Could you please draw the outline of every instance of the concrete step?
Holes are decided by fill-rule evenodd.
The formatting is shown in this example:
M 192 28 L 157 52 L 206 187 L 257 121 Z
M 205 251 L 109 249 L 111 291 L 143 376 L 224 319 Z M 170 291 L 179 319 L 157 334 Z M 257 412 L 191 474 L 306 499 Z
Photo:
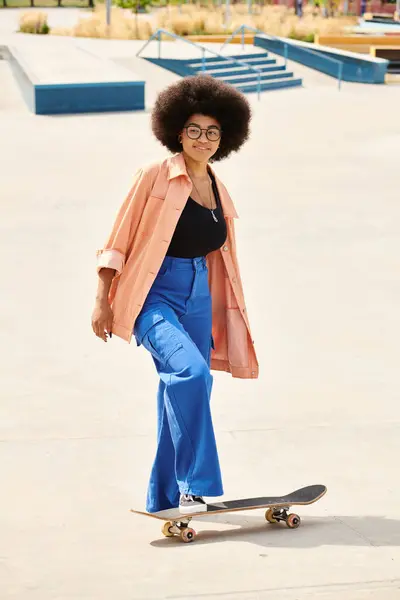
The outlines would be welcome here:
M 265 62 L 270 59 L 268 59 L 268 53 L 264 53 L 260 54 L 256 57 L 250 57 L 250 58 L 246 55 L 240 55 L 232 57 L 243 62 L 256 66 L 260 63 L 261 64 Z
M 250 68 L 237 66 L 233 66 L 229 68 L 217 69 L 209 71 L 205 70 L 205 71 L 200 70 L 194 72 L 197 74 L 207 74 L 216 77 L 221 78 L 229 76 L 238 75 L 252 74 L 256 77 L 256 72 Z M 263 73 L 280 71 L 284 71 L 285 67 L 282 65 L 278 65 L 274 64 L 274 65 L 259 66 L 258 68 Z
M 232 85 L 237 84 L 252 82 L 258 80 L 253 72 L 247 74 L 234 76 L 218 77 L 223 81 Z M 284 72 L 278 71 L 280 72 L 272 73 L 262 74 L 261 78 L 261 82 L 270 80 L 275 79 L 284 79 L 288 78 L 293 77 L 293 72 L 289 72 L 285 71 Z
M 231 66 L 235 66 L 239 67 L 241 65 L 236 62 L 232 60 L 222 60 L 224 61 L 213 62 L 209 62 L 205 61 L 205 66 L 207 71 L 216 70 L 222 70 Z M 253 65 L 259 68 L 263 65 L 269 65 L 276 64 L 276 59 L 269 59 L 264 57 L 263 60 Z M 196 62 L 187 64 L 188 67 L 196 70 L 197 71 L 201 71 L 203 66 L 203 62 Z M 253 64 L 252 62 L 247 64 Z M 247 63 L 247 61 L 243 61 Z
M 302 86 L 302 80 L 300 79 L 288 78 L 290 79 L 283 79 L 267 82 L 261 83 L 261 91 L 266 91 L 283 88 Z M 258 91 L 258 85 L 256 81 L 255 81 L 244 84 L 235 84 L 234 87 L 239 90 L 243 93 L 250 93 Z
M 239 60 L 256 60 L 261 58 L 268 58 L 268 52 L 259 52 L 259 53 L 235 55 L 228 55 L 218 57 L 216 56 L 206 56 L 205 60 L 207 64 L 216 64 L 222 62 L 226 62 L 226 58 L 231 59 L 233 58 Z M 202 63 L 201 59 L 197 60 L 191 59 L 182 59 L 182 61 L 193 67 L 201 67 Z

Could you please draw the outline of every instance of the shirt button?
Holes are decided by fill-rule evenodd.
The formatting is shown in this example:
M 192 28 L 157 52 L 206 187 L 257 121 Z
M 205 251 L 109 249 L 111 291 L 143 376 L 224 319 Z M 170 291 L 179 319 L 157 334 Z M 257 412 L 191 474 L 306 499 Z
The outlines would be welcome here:
M 255 373 L 257 372 L 253 371 L 251 372 L 252 376 L 255 376 L 257 374 Z
M 224 252 L 228 251 L 228 246 L 223 246 L 223 251 L 226 251 Z

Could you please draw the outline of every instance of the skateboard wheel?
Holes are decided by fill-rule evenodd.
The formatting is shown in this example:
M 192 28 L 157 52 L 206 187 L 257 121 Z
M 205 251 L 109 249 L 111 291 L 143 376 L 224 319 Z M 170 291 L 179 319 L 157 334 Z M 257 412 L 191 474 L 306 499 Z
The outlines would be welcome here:
M 180 536 L 182 541 L 186 543 L 190 543 L 190 542 L 194 541 L 196 534 L 194 530 L 186 527 L 181 531 Z
M 277 523 L 277 521 L 274 517 L 274 513 L 273 509 L 270 508 L 266 511 L 265 516 L 266 520 L 270 523 Z
M 165 537 L 173 537 L 174 534 L 171 531 L 172 523 L 170 522 L 165 522 L 162 528 L 162 532 Z
M 290 528 L 298 528 L 301 522 L 299 515 L 292 513 L 290 514 L 289 514 L 286 521 L 286 525 Z

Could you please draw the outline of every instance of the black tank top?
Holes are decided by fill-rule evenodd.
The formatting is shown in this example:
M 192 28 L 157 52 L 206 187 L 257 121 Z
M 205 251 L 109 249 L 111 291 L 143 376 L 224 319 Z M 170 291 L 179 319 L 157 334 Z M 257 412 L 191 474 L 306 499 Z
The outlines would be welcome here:
M 167 252 L 167 256 L 179 258 L 193 258 L 205 256 L 211 252 L 220 248 L 225 242 L 227 235 L 226 224 L 218 191 L 215 179 L 210 172 L 212 183 L 212 188 L 216 202 L 216 209 L 211 212 L 211 210 L 201 205 L 190 197 L 186 204 L 178 222 Z

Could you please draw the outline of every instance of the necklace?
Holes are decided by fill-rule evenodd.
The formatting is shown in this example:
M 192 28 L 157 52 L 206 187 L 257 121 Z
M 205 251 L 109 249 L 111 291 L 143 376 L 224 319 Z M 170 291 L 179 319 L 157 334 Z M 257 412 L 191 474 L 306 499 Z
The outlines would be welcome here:
M 209 203 L 210 207 L 212 205 L 211 188 L 211 182 L 209 178 L 208 177 L 209 185 Z M 202 197 L 194 181 L 194 179 L 190 174 L 190 177 L 197 193 L 200 199 L 202 199 Z M 218 218 L 216 216 L 214 212 L 215 209 L 209 208 L 210 211 L 215 222 L 218 222 Z

